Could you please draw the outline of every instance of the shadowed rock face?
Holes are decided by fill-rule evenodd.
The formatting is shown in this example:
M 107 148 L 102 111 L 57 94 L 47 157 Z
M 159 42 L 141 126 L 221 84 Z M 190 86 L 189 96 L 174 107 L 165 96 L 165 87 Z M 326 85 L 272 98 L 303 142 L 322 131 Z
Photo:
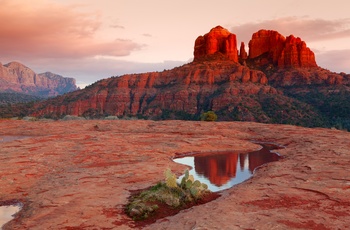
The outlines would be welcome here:
M 0 91 L 7 92 L 15 92 L 28 94 L 37 96 L 46 97 L 50 97 L 55 96 L 76 90 L 77 89 L 75 79 L 71 78 L 66 78 L 59 75 L 48 72 L 39 74 L 36 74 L 34 71 L 20 63 L 16 62 L 12 62 L 5 65 L 0 64 Z
M 244 42 L 241 42 L 240 51 L 239 58 L 242 60 L 246 60 L 248 58 L 248 54 L 245 49 L 245 45 Z

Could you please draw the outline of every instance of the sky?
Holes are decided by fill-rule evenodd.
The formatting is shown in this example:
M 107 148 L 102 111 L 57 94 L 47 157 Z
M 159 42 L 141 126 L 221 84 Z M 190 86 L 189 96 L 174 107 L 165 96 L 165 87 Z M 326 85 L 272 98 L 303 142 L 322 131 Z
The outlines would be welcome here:
M 315 54 L 318 65 L 332 71 L 350 73 L 350 0 L 252 0 L 248 1 L 224 0 L 209 1 L 205 0 L 178 0 L 174 1 L 160 0 L 7 0 L 0 0 L 0 63 L 5 64 L 12 61 L 20 62 L 38 73 L 49 71 L 67 77 L 76 78 L 78 86 L 83 87 L 105 78 L 132 73 L 139 73 L 169 69 L 190 62 L 193 57 L 194 42 L 197 37 L 209 32 L 211 28 L 220 25 L 237 35 L 238 47 L 242 41 L 247 45 L 253 33 L 261 29 L 275 30 L 286 36 L 293 35 L 301 38 Z

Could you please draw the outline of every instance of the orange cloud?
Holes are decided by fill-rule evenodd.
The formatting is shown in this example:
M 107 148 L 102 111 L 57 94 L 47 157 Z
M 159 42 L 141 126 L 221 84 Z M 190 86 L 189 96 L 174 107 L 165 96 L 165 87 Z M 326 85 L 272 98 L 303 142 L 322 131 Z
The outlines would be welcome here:
M 1 21 L 0 26 L 0 52 L 2 57 L 18 59 L 18 57 L 55 58 L 73 58 L 92 57 L 97 55 L 108 56 L 124 56 L 128 55 L 133 51 L 141 48 L 142 46 L 130 40 L 120 39 L 116 39 L 112 41 L 100 41 L 94 38 L 101 25 L 98 13 L 83 13 L 78 11 L 76 7 L 71 7 L 50 3 L 44 0 L 23 1 L 13 0 L 0 0 L 0 17 Z

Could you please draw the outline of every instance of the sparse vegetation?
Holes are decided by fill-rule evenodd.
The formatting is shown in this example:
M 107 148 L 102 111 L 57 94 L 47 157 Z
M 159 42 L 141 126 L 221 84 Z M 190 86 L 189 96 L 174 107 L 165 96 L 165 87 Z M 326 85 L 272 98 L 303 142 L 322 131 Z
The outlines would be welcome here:
M 103 119 L 107 120 L 119 120 L 118 116 L 108 116 Z
M 75 116 L 71 115 L 67 115 L 63 117 L 62 120 L 66 121 L 71 120 L 87 120 L 83 117 Z
M 204 121 L 216 121 L 218 118 L 214 111 L 210 111 L 203 113 L 201 116 L 201 120 Z
M 36 96 L 19 93 L 11 92 L 5 93 L 7 92 L 0 92 L 0 104 L 1 106 L 8 105 L 8 106 L 13 104 L 20 103 L 25 103 L 34 101 L 38 101 L 43 100 L 43 98 Z
M 29 121 L 38 121 L 39 119 L 35 117 L 27 116 L 26 116 L 22 118 L 22 120 Z
M 165 205 L 170 207 L 174 209 L 181 209 L 185 207 L 189 203 L 196 202 L 201 199 L 206 195 L 211 193 L 208 189 L 207 185 L 202 183 L 197 180 L 194 180 L 193 176 L 189 174 L 188 170 L 185 171 L 185 174 L 181 181 L 181 183 L 177 183 L 176 176 L 169 169 L 165 171 L 165 181 L 161 182 L 147 190 L 140 193 L 131 198 L 130 202 L 126 208 L 126 213 L 135 220 L 142 220 L 146 219 L 152 215 L 154 215 L 157 211 L 161 212 L 160 207 Z
M 350 93 L 346 87 L 339 86 L 335 87 L 333 86 L 313 87 L 303 87 L 298 88 L 294 87 L 286 88 L 285 91 L 288 96 L 295 98 L 298 100 L 313 106 L 319 115 L 323 118 L 324 122 L 318 126 L 331 128 L 332 127 L 338 129 L 350 131 Z

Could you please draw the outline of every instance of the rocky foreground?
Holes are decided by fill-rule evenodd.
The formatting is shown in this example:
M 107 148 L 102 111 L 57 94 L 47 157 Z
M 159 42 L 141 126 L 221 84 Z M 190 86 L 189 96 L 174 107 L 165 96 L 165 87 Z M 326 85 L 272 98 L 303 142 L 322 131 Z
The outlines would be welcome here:
M 276 143 L 287 147 L 278 151 L 284 157 L 281 161 L 271 163 L 258 169 L 253 177 L 244 183 L 222 192 L 219 198 L 211 202 L 182 211 L 176 215 L 159 220 L 146 228 L 151 229 L 350 229 L 350 133 L 341 131 L 325 129 L 310 129 L 292 126 L 236 122 L 219 122 L 215 123 L 175 121 L 104 121 L 100 120 L 82 121 L 40 121 L 36 122 L 0 120 L 0 136 L 30 136 L 30 138 L 0 143 L 0 202 L 18 200 L 23 202 L 24 206 L 14 220 L 5 225 L 4 229 L 130 229 L 134 227 L 134 222 L 122 212 L 131 191 L 148 187 L 163 179 L 163 172 L 168 168 L 180 175 L 186 167 L 175 163 L 171 159 L 178 153 L 194 151 L 229 150 L 248 151 L 255 150 L 260 147 L 250 141 L 256 140 Z

